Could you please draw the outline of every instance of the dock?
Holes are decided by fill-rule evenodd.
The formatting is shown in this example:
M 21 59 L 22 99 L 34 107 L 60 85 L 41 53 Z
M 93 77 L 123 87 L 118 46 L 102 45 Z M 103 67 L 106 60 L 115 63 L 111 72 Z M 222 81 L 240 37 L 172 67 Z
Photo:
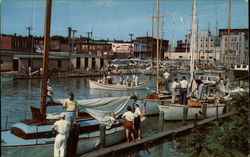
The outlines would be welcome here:
M 182 126 L 178 128 L 167 131 L 162 131 L 149 137 L 144 137 L 142 140 L 134 142 L 127 143 L 123 143 L 108 147 L 99 149 L 91 152 L 80 155 L 78 156 L 83 157 L 97 157 L 101 156 L 114 152 L 122 150 L 127 149 L 141 145 L 155 141 L 160 140 L 160 139 L 170 135 L 180 133 L 191 129 L 195 127 L 196 126 L 200 126 L 208 123 L 218 119 L 222 119 L 230 116 L 236 113 L 229 112 L 222 115 L 216 116 L 215 116 L 205 119 L 198 121 L 194 121 L 194 123 L 192 123 Z

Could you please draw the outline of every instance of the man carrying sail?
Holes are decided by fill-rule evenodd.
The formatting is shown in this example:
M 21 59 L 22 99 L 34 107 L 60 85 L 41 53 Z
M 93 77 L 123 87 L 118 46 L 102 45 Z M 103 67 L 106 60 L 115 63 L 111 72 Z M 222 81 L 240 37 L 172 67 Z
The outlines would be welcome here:
M 69 96 L 67 100 L 64 102 L 63 106 L 66 110 L 66 114 L 65 119 L 71 123 L 71 124 L 75 122 L 76 113 L 77 114 L 79 114 L 75 111 L 77 111 L 77 105 L 78 105 L 77 101 L 74 100 L 74 95 L 71 91 L 68 95 Z

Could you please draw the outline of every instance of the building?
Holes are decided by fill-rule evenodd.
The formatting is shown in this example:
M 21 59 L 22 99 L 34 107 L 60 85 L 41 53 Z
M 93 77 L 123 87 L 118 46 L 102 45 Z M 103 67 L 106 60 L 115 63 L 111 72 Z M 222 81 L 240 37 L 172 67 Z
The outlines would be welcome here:
M 112 42 L 112 51 L 114 54 L 114 58 L 117 59 L 125 59 L 132 58 L 134 55 L 134 51 L 133 53 L 134 47 L 133 49 L 134 45 L 135 44 L 128 42 Z
M 133 42 L 134 46 L 133 49 L 134 47 L 134 57 L 137 58 L 143 59 L 147 58 L 147 47 L 148 47 L 146 42 L 143 42 L 138 40 L 134 40 Z
M 58 72 L 64 72 L 83 71 L 87 69 L 87 68 L 96 70 L 100 70 L 102 67 L 106 68 L 108 64 L 108 60 L 100 56 L 91 55 L 87 54 L 71 54 L 70 56 L 68 52 L 49 52 L 49 71 Z M 28 72 L 29 67 L 31 67 L 32 71 L 38 70 L 42 67 L 43 55 L 41 54 L 34 54 L 22 53 L 13 51 L 9 51 L 1 50 L 1 71 L 9 71 Z
M 221 58 L 222 63 L 230 65 L 230 66 L 234 64 L 249 64 L 249 46 L 248 48 L 249 40 L 249 33 L 248 29 L 231 29 L 230 32 L 230 39 L 228 42 L 228 30 L 226 29 L 219 29 L 219 36 L 221 39 L 221 55 L 220 60 Z M 228 44 L 229 42 L 229 46 Z M 229 52 L 228 50 L 229 48 Z
M 147 57 L 150 58 L 156 58 L 157 54 L 156 53 L 157 49 L 156 45 L 157 47 L 157 39 L 151 37 L 145 36 L 147 37 L 137 37 L 136 40 L 141 41 L 147 43 Z M 160 38 L 159 42 L 160 46 L 160 58 L 163 58 L 164 56 L 164 52 L 167 52 L 168 48 L 169 41 L 167 40 L 161 40 Z
M 77 53 L 89 54 L 98 55 L 96 56 L 110 57 L 109 54 L 112 49 L 112 45 L 109 41 L 103 40 L 96 40 L 89 42 L 86 40 L 79 40 L 81 41 L 77 41 L 76 45 L 76 49 Z

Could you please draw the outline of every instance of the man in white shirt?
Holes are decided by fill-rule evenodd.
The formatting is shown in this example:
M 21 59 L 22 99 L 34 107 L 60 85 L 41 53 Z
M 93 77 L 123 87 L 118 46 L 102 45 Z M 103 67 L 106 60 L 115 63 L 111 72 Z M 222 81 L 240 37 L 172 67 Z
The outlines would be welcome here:
M 126 112 L 122 115 L 122 119 L 123 118 L 126 120 L 124 124 L 124 126 L 126 133 L 127 142 L 130 142 L 129 139 L 131 133 L 132 141 L 134 141 L 134 136 L 133 132 L 134 126 L 134 114 L 131 112 L 132 110 L 131 106 L 128 106 L 127 108 L 127 112 Z
M 180 82 L 180 95 L 181 103 L 179 104 L 183 105 L 187 105 L 187 93 L 188 81 L 185 80 L 187 79 L 183 76 Z
M 171 79 L 170 78 L 170 74 L 166 71 L 163 75 L 165 79 L 165 90 L 168 90 L 169 92 L 169 83 Z
M 74 100 L 74 95 L 71 91 L 68 95 L 69 96 L 68 98 L 63 105 L 63 107 L 64 107 L 66 111 L 66 115 L 65 119 L 70 122 L 70 124 L 74 122 L 75 122 L 75 117 L 77 117 L 77 105 L 78 105 L 77 101 Z
M 70 124 L 69 121 L 65 120 L 65 113 L 61 113 L 60 118 L 60 120 L 55 122 L 53 126 L 52 125 L 52 130 L 54 130 L 58 133 L 55 139 L 54 148 L 54 157 L 65 157 L 67 141 L 68 136 L 70 128 Z
M 179 86 L 179 82 L 178 84 L 177 80 L 178 82 L 177 78 L 175 78 L 172 84 L 171 89 L 172 97 L 172 101 L 170 102 L 175 103 L 176 95 L 176 90 Z

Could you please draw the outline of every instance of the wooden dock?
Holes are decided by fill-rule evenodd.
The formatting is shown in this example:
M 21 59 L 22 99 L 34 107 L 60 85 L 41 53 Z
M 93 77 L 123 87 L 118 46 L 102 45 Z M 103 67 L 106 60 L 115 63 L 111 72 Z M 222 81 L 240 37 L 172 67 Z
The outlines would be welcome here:
M 167 131 L 163 131 L 149 137 L 144 137 L 142 140 L 134 142 L 127 143 L 123 143 L 108 147 L 99 149 L 91 152 L 80 155 L 78 156 L 83 157 L 97 157 L 117 151 L 130 148 L 141 145 L 146 143 L 155 141 L 170 135 L 180 133 L 184 131 L 190 130 L 191 129 L 195 127 L 193 126 L 197 126 L 205 124 L 213 121 L 217 119 L 218 118 L 220 119 L 225 118 L 234 114 L 235 113 L 228 113 L 224 114 L 217 117 L 217 116 L 212 117 L 202 120 L 198 121 L 197 124 L 193 123 L 182 126 L 178 128 Z

